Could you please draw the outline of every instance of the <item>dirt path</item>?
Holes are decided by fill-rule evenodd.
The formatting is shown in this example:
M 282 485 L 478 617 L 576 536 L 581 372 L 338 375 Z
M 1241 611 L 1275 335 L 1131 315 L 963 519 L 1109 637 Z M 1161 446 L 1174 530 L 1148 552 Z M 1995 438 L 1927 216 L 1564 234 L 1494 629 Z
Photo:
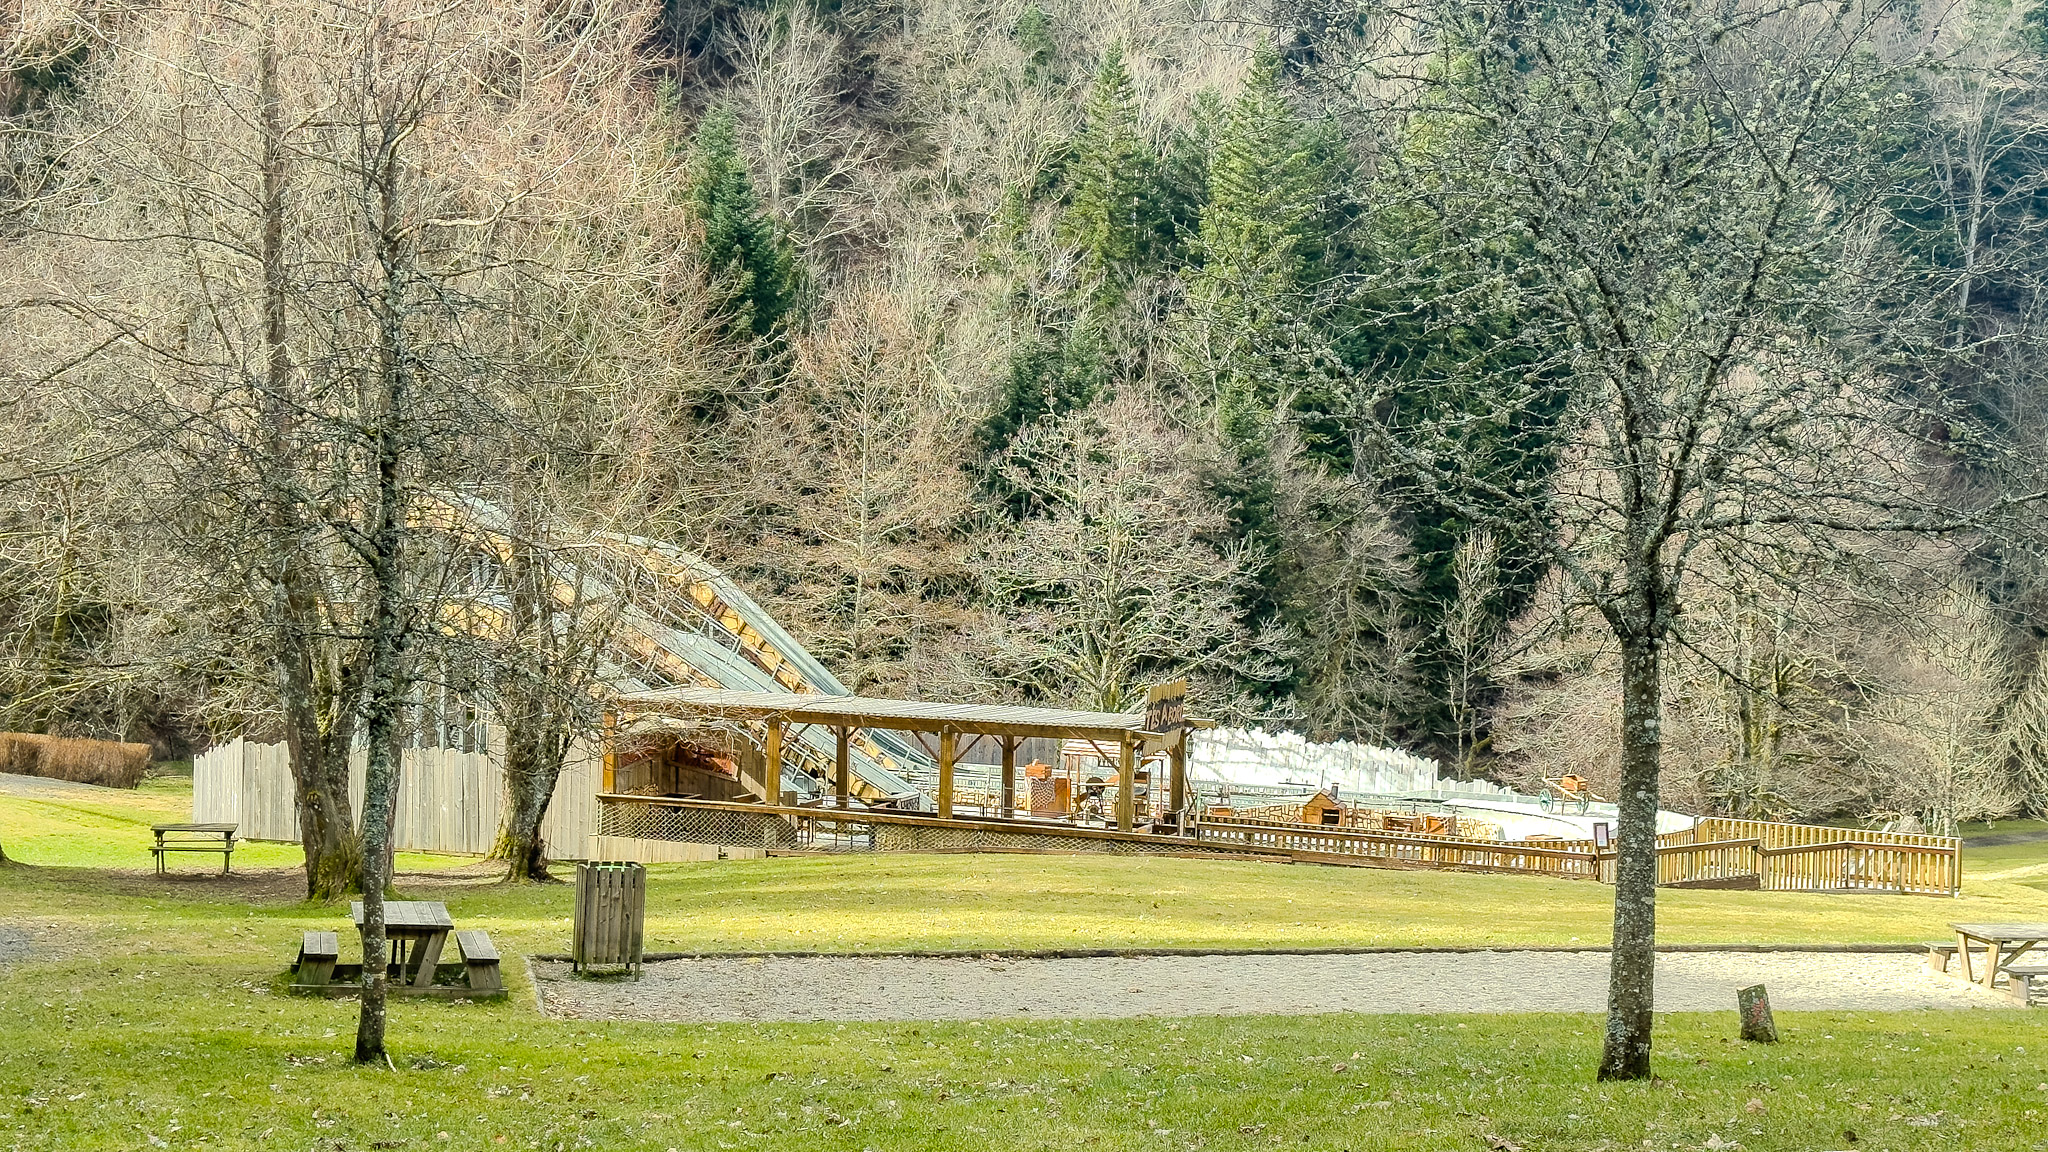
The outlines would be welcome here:
M 570 1018 L 687 1021 L 1063 1018 L 1261 1014 L 1447 1012 L 1604 1011 L 1608 958 L 1605 953 L 1477 952 L 1334 955 L 1208 955 L 1069 959 L 775 958 L 679 960 L 648 963 L 642 980 L 579 979 L 565 963 L 542 961 L 533 965 L 547 1013 Z M 1998 1007 L 2006 999 L 1925 972 L 1920 956 L 1910 954 L 1701 952 L 1660 954 L 1657 977 L 1658 1007 L 1673 1011 L 1733 1009 L 1736 988 L 1763 982 L 1779 1010 L 1873 1010 Z

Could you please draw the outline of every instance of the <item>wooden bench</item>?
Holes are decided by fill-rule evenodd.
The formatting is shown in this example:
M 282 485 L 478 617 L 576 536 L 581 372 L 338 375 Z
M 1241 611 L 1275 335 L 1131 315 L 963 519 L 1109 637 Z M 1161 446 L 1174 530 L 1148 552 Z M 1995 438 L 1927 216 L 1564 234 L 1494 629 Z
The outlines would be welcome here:
M 174 852 L 220 852 L 223 856 L 222 875 L 228 874 L 231 857 L 235 844 L 236 824 L 218 824 L 171 823 L 151 825 L 156 842 L 151 850 L 155 860 L 157 874 L 164 875 L 167 855 Z
M 296 975 L 295 983 L 301 986 L 325 986 L 331 982 L 339 955 L 338 934 L 330 931 L 306 931 L 303 936 L 302 945 L 295 965 Z
M 2007 992 L 2015 1007 L 2028 1007 L 2032 990 L 2044 978 L 2048 978 L 2048 961 L 2034 961 L 2005 965 L 2002 969 L 2008 976 Z
M 1951 962 L 1957 953 L 1957 945 L 1952 942 L 1927 943 L 1926 967 L 1931 974 L 1945 975 Z
M 500 968 L 500 955 L 485 931 L 479 930 L 459 930 L 455 935 L 470 989 L 479 992 L 499 992 L 503 990 Z

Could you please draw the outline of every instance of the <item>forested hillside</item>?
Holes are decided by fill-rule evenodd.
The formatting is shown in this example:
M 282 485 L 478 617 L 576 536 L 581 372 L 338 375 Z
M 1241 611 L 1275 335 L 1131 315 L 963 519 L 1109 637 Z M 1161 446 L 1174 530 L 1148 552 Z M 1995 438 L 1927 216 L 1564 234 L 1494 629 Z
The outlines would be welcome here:
M 1508 782 L 1578 770 L 1609 793 L 1631 757 L 1660 745 L 1669 802 L 1738 815 L 1960 820 L 2048 810 L 2048 596 L 2043 337 L 2048 331 L 2048 13 L 2022 0 L 1933 5 L 1362 4 L 931 0 L 404 3 L 48 1 L 15 8 L 0 49 L 0 726 L 189 743 L 290 730 L 347 746 L 360 697 L 431 647 L 444 598 L 471 576 L 432 547 L 406 552 L 407 492 L 476 491 L 540 535 L 607 529 L 672 540 L 727 570 L 856 692 L 1130 708 L 1153 681 L 1187 675 L 1205 714 L 1405 747 Z M 411 647 L 377 656 L 361 645 L 409 620 Z

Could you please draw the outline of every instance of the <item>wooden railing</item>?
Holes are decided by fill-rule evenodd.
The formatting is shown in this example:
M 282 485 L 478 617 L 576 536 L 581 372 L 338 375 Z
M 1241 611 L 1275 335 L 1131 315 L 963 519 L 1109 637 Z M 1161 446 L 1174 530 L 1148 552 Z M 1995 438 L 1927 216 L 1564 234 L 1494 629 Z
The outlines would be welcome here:
M 1600 879 L 1599 860 L 1593 853 L 1521 842 L 1481 841 L 1413 833 L 1385 833 L 1326 826 L 1261 821 L 1205 820 L 1196 829 L 1197 844 L 1331 855 L 1355 856 L 1434 867 L 1522 873 L 1585 879 Z
M 1205 820 L 1178 835 L 1133 832 L 1032 820 L 979 818 L 944 820 L 921 814 L 601 794 L 600 834 L 788 850 L 818 849 L 832 843 L 843 850 L 1015 850 L 1138 852 L 1210 851 L 1280 855 L 1338 863 L 1350 860 L 1436 868 L 1512 873 L 1613 882 L 1615 853 L 1586 841 L 1509 842 L 1258 820 Z M 1755 876 L 1757 887 L 1778 891 L 1859 891 L 1953 895 L 1960 889 L 1959 841 L 1927 836 L 1932 845 L 1857 838 L 1851 829 L 1815 829 L 1824 833 L 1849 833 L 1809 843 L 1772 845 L 1759 837 L 1702 838 L 1698 829 L 1658 837 L 1658 884 L 1734 884 Z M 1700 824 L 1706 834 L 1746 825 L 1798 830 L 1810 827 L 1719 820 Z
M 1760 886 L 1758 840 L 1748 839 L 1684 843 L 1660 844 L 1658 850 L 1658 885 L 1697 885 L 1757 880 Z
M 1821 843 L 1759 848 L 1761 887 L 1771 891 L 1835 891 L 1850 890 L 1952 896 L 1960 892 L 1959 848 L 1853 840 L 1839 840 Z

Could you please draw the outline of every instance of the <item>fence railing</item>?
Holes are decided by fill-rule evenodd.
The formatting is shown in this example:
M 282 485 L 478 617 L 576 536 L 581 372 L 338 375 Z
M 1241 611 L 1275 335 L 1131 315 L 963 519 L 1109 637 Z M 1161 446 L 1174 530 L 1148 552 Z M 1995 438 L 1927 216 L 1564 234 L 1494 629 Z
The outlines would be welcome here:
M 1761 887 L 1772 891 L 1862 891 L 1951 896 L 1959 894 L 1960 882 L 1959 850 L 1934 846 L 1847 840 L 1759 849 Z
M 1759 876 L 1758 842 L 1754 840 L 1724 840 L 1699 843 L 1660 844 L 1658 848 L 1658 885 L 1690 885 L 1757 880 Z
M 1350 828 L 1260 821 L 1204 820 L 1195 828 L 1197 844 L 1226 844 L 1260 850 L 1346 855 L 1445 868 L 1510 872 L 1588 879 L 1600 878 L 1599 859 L 1593 852 L 1522 842 L 1485 841 L 1418 833 L 1378 832 Z
M 965 817 L 948 820 L 912 813 L 609 794 L 599 797 L 598 835 L 771 851 L 1027 851 L 1144 854 L 1201 851 L 1537 875 L 1613 882 L 1615 853 L 1586 842 L 1510 842 L 1258 820 L 1205 820 L 1180 834 L 1130 833 L 1067 823 Z M 1855 890 L 1954 895 L 1959 872 L 1954 848 L 1845 840 L 1771 848 L 1756 838 L 1695 840 L 1688 830 L 1658 838 L 1659 885 L 1747 884 L 1771 890 Z

